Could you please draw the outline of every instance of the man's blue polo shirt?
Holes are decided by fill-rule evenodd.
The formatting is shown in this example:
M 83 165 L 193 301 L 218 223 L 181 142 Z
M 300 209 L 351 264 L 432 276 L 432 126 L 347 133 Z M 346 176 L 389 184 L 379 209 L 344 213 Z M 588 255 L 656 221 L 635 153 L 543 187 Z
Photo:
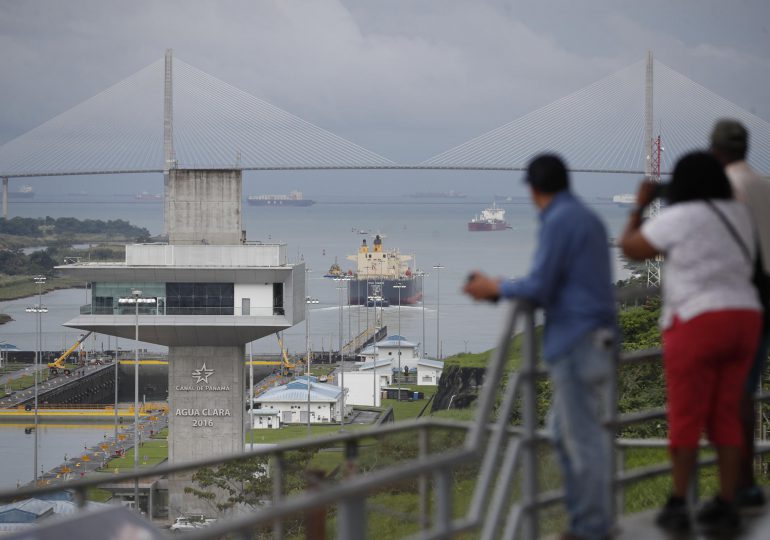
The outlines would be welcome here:
M 546 318 L 543 353 L 546 361 L 552 361 L 567 352 L 586 334 L 600 327 L 616 328 L 616 314 L 607 234 L 604 225 L 597 216 L 566 190 L 558 193 L 540 213 L 541 227 L 537 249 L 529 275 L 521 279 L 505 281 L 500 286 L 500 296 L 507 298 L 525 298 L 545 309 Z

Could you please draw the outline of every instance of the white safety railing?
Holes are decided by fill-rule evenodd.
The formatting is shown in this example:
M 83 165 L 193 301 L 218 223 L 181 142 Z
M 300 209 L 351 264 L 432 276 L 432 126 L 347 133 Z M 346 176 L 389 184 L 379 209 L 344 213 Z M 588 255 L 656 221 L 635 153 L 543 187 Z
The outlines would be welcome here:
M 516 302 L 506 316 L 503 332 L 486 368 L 485 382 L 478 398 L 475 420 L 470 422 L 430 418 L 378 425 L 356 431 L 286 443 L 226 458 L 219 457 L 190 463 L 165 465 L 133 473 L 112 475 L 108 478 L 83 479 L 56 486 L 30 487 L 0 492 L 0 501 L 16 500 L 65 490 L 72 490 L 80 507 L 85 506 L 87 490 L 106 484 L 151 477 L 168 476 L 258 457 L 269 458 L 272 489 L 269 502 L 251 511 L 221 519 L 208 527 L 190 531 L 184 536 L 191 540 L 207 540 L 219 538 L 253 538 L 254 531 L 270 529 L 273 540 L 286 539 L 286 520 L 322 515 L 335 506 L 337 538 L 349 540 L 369 539 L 367 508 L 374 509 L 369 497 L 397 484 L 417 480 L 417 531 L 410 540 L 450 539 L 461 533 L 472 532 L 482 539 L 505 538 L 537 539 L 540 535 L 538 514 L 542 508 L 563 500 L 562 490 L 543 492 L 538 483 L 538 445 L 547 439 L 545 431 L 538 428 L 537 403 L 537 380 L 547 375 L 538 362 L 535 327 L 535 310 L 525 302 Z M 286 493 L 286 456 L 293 452 L 341 446 L 345 447 L 341 481 L 320 481 L 304 491 Z M 367 473 L 356 472 L 360 448 L 371 445 L 371 440 L 400 434 L 416 434 L 416 454 L 413 458 Z M 614 439 L 621 458 L 623 449 L 635 446 L 657 447 L 666 445 L 661 439 L 633 440 L 615 439 L 616 429 L 665 416 L 663 408 L 619 416 L 612 406 L 605 421 L 607 437 Z M 622 507 L 624 488 L 642 480 L 671 473 L 669 465 L 665 464 L 626 471 L 616 465 L 617 457 L 606 464 L 610 468 L 616 511 Z M 453 504 L 453 472 L 470 464 L 479 464 L 473 495 L 464 515 L 456 516 Z M 465 432 L 464 444 L 454 448 L 430 449 L 430 434 L 438 430 L 460 430 Z M 622 354 L 618 365 L 660 361 L 660 349 Z M 505 372 L 514 333 L 521 333 L 521 369 L 509 373 Z M 510 419 L 519 400 L 521 404 L 521 425 L 512 425 Z M 650 291 L 627 291 L 621 300 L 637 299 Z M 308 538 L 316 538 L 308 524 L 304 530 Z M 610 403 L 618 403 L 614 383 Z M 757 452 L 770 452 L 770 446 L 760 445 Z M 713 464 L 714 458 L 705 458 L 699 465 Z M 770 395 L 764 394 L 758 398 L 766 401 Z

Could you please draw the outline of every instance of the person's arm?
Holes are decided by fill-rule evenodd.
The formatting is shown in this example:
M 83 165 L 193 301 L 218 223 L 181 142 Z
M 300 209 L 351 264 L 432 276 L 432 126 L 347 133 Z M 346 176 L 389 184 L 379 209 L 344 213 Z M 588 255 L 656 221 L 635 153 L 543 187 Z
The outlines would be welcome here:
M 661 253 L 659 250 L 653 246 L 641 232 L 642 218 L 642 214 L 644 210 L 654 198 L 656 186 L 653 182 L 643 181 L 640 185 L 637 195 L 637 205 L 631 210 L 626 227 L 621 237 L 619 244 L 624 254 L 628 257 L 635 260 L 642 260 L 653 257 Z
M 539 305 L 545 305 L 552 294 L 558 289 L 557 285 L 563 277 L 565 266 L 569 264 L 569 257 L 567 241 L 568 235 L 563 231 L 558 231 L 558 224 L 552 223 L 546 223 L 543 227 L 531 270 L 524 278 L 499 282 L 499 296 L 506 298 L 525 298 L 531 300 Z

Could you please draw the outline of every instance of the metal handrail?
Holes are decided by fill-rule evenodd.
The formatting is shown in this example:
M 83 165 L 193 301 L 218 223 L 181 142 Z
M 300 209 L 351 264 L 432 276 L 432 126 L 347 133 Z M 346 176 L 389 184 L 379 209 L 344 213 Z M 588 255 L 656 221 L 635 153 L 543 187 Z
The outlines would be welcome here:
M 274 458 L 274 499 L 272 505 L 185 534 L 191 540 L 207 540 L 235 533 L 246 537 L 254 527 L 273 525 L 273 538 L 283 539 L 282 519 L 337 504 L 339 511 L 337 519 L 339 539 L 349 540 L 366 538 L 366 497 L 380 489 L 411 479 L 419 478 L 420 532 L 409 537 L 414 540 L 447 539 L 461 532 L 479 531 L 482 539 L 497 538 L 502 527 L 504 538 L 538 538 L 538 509 L 564 500 L 562 490 L 540 492 L 537 484 L 536 445 L 547 439 L 547 433 L 536 425 L 536 382 L 545 372 L 538 366 L 534 331 L 535 309 L 521 300 L 514 303 L 508 313 L 502 334 L 487 366 L 484 385 L 479 395 L 476 419 L 472 422 L 425 418 L 375 426 L 371 428 L 290 442 L 225 458 L 219 457 L 181 464 L 168 464 L 142 471 L 111 475 L 109 479 L 82 479 L 60 485 L 0 491 L 0 500 L 37 496 L 69 489 L 76 493 L 76 501 L 83 507 L 87 489 L 104 484 L 186 472 L 250 458 L 270 456 Z M 413 431 L 419 433 L 419 454 L 417 458 L 362 475 L 346 477 L 344 482 L 297 494 L 284 495 L 282 484 L 282 456 L 291 451 L 339 445 L 346 446 L 346 455 L 355 457 L 357 445 L 364 439 Z M 473 496 L 466 515 L 453 520 L 450 483 L 453 468 L 481 458 Z M 663 408 L 620 416 L 613 405 L 604 426 L 618 450 L 644 442 L 614 438 L 619 427 L 658 417 L 664 412 Z M 612 490 L 623 490 L 626 485 L 670 472 L 670 464 L 660 465 L 619 472 L 613 459 L 606 465 L 612 469 Z M 427 434 L 430 429 L 453 429 L 467 431 L 462 447 L 430 454 Z M 502 398 L 495 409 L 513 334 L 522 322 L 522 364 L 519 370 L 508 374 Z M 660 349 L 624 353 L 619 359 L 618 366 L 661 360 Z M 521 499 L 508 506 L 514 476 L 520 472 L 522 476 Z M 510 426 L 510 416 L 518 398 L 522 400 L 522 425 Z M 431 474 L 433 478 L 435 501 L 432 521 L 427 517 Z M 759 445 L 757 453 L 770 453 L 770 445 Z M 623 300 L 638 298 L 625 289 Z M 698 463 L 705 466 L 714 460 L 708 457 Z M 658 440 L 648 440 L 651 446 L 664 444 Z M 770 394 L 762 394 L 758 400 L 770 400 Z

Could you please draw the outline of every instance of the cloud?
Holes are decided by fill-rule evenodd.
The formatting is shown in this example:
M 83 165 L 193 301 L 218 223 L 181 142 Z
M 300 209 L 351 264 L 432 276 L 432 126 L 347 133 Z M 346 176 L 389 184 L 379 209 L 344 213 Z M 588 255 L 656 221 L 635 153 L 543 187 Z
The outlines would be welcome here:
M 33 0 L 0 4 L 1 97 L 8 106 L 0 110 L 0 142 L 24 132 L 156 60 L 171 46 L 179 58 L 233 85 L 371 149 L 398 160 L 421 159 L 502 124 L 580 88 L 639 59 L 650 46 L 671 68 L 691 70 L 689 75 L 739 103 L 768 105 L 768 67 L 760 56 L 747 54 L 738 40 L 731 46 L 709 41 L 710 32 L 703 31 L 700 43 L 687 43 L 673 22 L 660 31 L 646 17 L 612 2 L 588 12 L 565 0 L 544 5 L 534 2 L 436 0 L 387 2 L 323 0 L 224 0 L 209 2 L 139 0 L 131 3 L 111 3 L 94 0 Z M 720 81 L 721 72 L 730 73 L 730 81 Z M 681 28 L 692 22 L 683 17 Z M 758 114 L 770 116 L 761 106 Z

